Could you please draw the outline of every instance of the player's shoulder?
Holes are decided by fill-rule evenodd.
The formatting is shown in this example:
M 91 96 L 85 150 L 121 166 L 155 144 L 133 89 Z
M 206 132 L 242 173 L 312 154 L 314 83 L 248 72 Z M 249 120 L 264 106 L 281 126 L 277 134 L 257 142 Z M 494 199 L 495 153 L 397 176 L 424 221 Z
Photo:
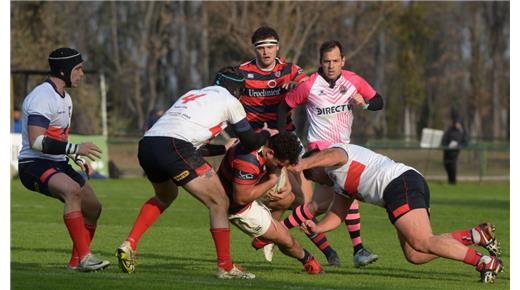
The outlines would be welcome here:
M 347 79 L 364 79 L 356 73 L 352 71 L 343 69 L 342 72 L 342 76 Z
M 257 151 L 250 151 L 245 148 L 239 144 L 235 146 L 234 159 L 232 163 L 234 168 L 245 171 L 253 171 L 259 173 L 262 169 L 262 165 L 263 165 L 260 161 L 257 156 Z
M 252 59 L 245 62 L 244 62 L 238 66 L 238 69 L 241 71 L 249 71 L 256 68 L 256 59 Z
M 51 107 L 54 102 L 56 98 L 56 94 L 54 87 L 48 82 L 44 82 L 33 88 L 33 89 L 27 96 L 25 101 L 28 105 L 32 107 L 39 106 Z

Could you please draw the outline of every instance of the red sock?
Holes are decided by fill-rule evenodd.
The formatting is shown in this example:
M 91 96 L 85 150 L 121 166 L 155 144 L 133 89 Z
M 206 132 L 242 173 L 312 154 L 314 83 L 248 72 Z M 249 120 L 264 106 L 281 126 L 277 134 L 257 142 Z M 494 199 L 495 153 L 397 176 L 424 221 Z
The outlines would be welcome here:
M 133 249 L 135 251 L 139 240 L 143 234 L 157 219 L 162 213 L 165 209 L 158 202 L 155 197 L 152 197 L 144 204 L 142 208 L 127 239 L 130 243 Z
M 210 228 L 215 245 L 217 254 L 218 266 L 219 268 L 223 268 L 226 272 L 233 268 L 233 265 L 230 254 L 230 228 Z
M 451 236 L 458 241 L 463 244 L 467 246 L 469 245 L 473 245 L 473 241 L 471 233 L 471 230 L 467 229 L 468 230 L 458 230 L 456 231 L 451 233 Z
M 84 225 L 86 229 L 88 234 L 86 237 L 86 241 L 88 246 L 90 247 L 91 242 L 93 238 L 96 228 L 96 224 L 86 224 Z M 78 252 L 74 243 L 73 246 L 71 258 L 69 262 L 69 266 L 74 267 L 78 265 L 80 261 Z
M 269 244 L 269 243 L 259 239 L 260 238 L 256 237 L 252 240 L 252 246 L 257 250 L 262 248 Z
M 479 261 L 482 254 L 472 248 L 468 248 L 464 258 L 464 263 L 471 265 L 476 266 Z
M 87 234 L 84 224 L 84 220 L 81 211 L 75 211 L 64 214 L 64 222 L 69 232 L 69 234 L 77 251 L 78 255 L 80 259 L 90 253 L 89 245 L 86 242 L 85 237 Z

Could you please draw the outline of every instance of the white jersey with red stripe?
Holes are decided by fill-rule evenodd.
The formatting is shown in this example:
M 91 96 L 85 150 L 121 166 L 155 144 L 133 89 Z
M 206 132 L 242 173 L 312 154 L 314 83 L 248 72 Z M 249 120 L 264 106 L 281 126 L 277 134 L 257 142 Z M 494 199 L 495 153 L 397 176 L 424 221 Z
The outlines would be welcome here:
M 68 137 L 72 111 L 72 102 L 69 94 L 65 91 L 63 98 L 56 90 L 50 82 L 46 81 L 33 89 L 25 99 L 23 103 L 22 114 L 22 148 L 19 154 L 19 160 L 31 158 L 39 158 L 57 161 L 65 161 L 66 154 L 58 155 L 54 155 L 31 149 L 29 141 L 28 130 L 28 120 L 29 116 L 34 115 L 42 116 L 49 121 L 46 136 L 58 140 L 68 142 Z
M 329 146 L 327 145 L 338 143 L 350 143 L 350 139 L 352 124 L 354 118 L 351 108 L 351 101 L 354 95 L 361 94 L 365 99 L 370 100 L 375 96 L 376 92 L 365 80 L 353 72 L 342 69 L 342 75 L 337 79 L 333 88 L 330 88 L 330 84 L 317 72 L 311 75 L 310 78 L 299 85 L 293 90 L 287 93 L 285 100 L 290 107 L 294 108 L 301 104 L 306 104 L 306 111 L 309 122 L 309 126 L 307 139 L 311 148 L 319 147 L 321 150 Z
M 408 170 L 417 170 L 404 164 L 396 162 L 385 156 L 368 149 L 361 146 L 350 144 L 333 144 L 328 148 L 340 148 L 346 151 L 348 157 L 348 161 L 345 165 L 338 167 L 327 168 L 326 171 L 329 176 L 334 182 L 336 192 L 345 196 L 376 205 L 384 206 L 383 195 L 385 189 L 390 182 Z
M 192 90 L 181 96 L 157 122 L 145 133 L 145 137 L 156 136 L 171 137 L 189 142 L 197 148 L 207 143 L 223 130 L 227 125 L 227 123 L 234 124 L 246 118 L 245 110 L 239 100 L 229 93 L 225 88 L 218 86 L 211 86 L 196 90 Z

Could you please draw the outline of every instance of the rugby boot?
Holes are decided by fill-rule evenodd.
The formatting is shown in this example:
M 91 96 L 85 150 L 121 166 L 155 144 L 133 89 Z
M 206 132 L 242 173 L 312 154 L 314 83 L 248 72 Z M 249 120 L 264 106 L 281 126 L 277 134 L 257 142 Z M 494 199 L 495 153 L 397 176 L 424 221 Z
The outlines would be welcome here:
M 271 243 L 263 247 L 264 256 L 265 258 L 268 262 L 272 262 L 272 260 L 275 248 L 275 244 L 273 243 Z
M 503 271 L 503 265 L 501 261 L 497 257 L 493 256 L 482 256 L 476 266 L 476 270 L 480 273 L 480 281 L 483 283 L 494 283 L 499 272 Z
M 326 256 L 327 260 L 329 266 L 338 267 L 340 267 L 341 263 L 340 264 L 340 259 L 336 252 L 333 249 L 330 255 Z
M 131 242 L 125 241 L 116 250 L 115 256 L 118 258 L 118 264 L 123 273 L 132 273 L 135 271 L 136 259 L 136 251 L 133 250 L 130 243 Z
M 110 265 L 110 261 L 101 260 L 96 257 L 91 253 L 90 253 L 81 259 L 81 260 L 77 268 L 78 271 L 83 272 L 91 272 L 105 269 L 107 267 Z
M 489 222 L 485 222 L 471 229 L 471 233 L 474 244 L 481 246 L 488 250 L 490 255 L 496 257 L 500 259 L 501 257 L 501 249 L 500 244 L 495 235 L 495 226 Z
M 362 267 L 374 262 L 378 259 L 377 255 L 372 253 L 368 250 L 364 248 L 362 248 L 355 253 L 353 259 L 353 263 L 356 268 Z
M 233 264 L 233 268 L 231 270 L 227 271 L 221 268 L 219 268 L 217 274 L 217 278 L 222 279 L 246 279 L 248 280 L 255 279 L 256 276 L 252 273 L 246 271 L 237 264 Z
M 303 264 L 305 269 L 306 270 L 308 274 L 319 274 L 323 273 L 323 270 L 321 266 L 317 260 L 313 257 L 311 257 L 307 262 Z

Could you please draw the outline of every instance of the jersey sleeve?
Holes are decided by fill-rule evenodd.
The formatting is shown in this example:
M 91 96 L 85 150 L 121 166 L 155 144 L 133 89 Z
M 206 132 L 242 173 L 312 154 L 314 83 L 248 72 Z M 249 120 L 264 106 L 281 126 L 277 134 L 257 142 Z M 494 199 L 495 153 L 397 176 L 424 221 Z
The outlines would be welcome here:
M 310 90 L 312 86 L 312 82 L 310 78 L 297 86 L 286 94 L 285 99 L 286 103 L 292 108 L 296 108 L 298 105 L 305 104 L 307 101 Z
M 56 111 L 56 106 L 53 106 L 49 100 L 53 99 L 42 95 L 42 96 L 38 96 L 34 98 L 33 99 L 28 105 L 26 109 L 27 116 L 40 116 L 50 121 L 54 118 Z
M 229 103 L 228 109 L 228 113 L 227 122 L 231 124 L 236 124 L 242 120 L 246 118 L 246 113 L 242 105 L 239 101 L 239 100 L 231 96 Z
M 254 164 L 248 161 L 247 158 L 241 158 L 239 157 L 232 161 L 233 175 L 233 183 L 241 185 L 252 185 L 256 184 L 261 177 L 261 173 L 259 168 Z
M 376 94 L 376 92 L 368 82 L 364 79 L 358 75 L 353 73 L 349 78 L 349 79 L 353 84 L 356 88 L 359 94 L 361 94 L 365 99 L 369 100 L 373 98 Z
M 292 64 L 291 69 L 291 80 L 294 81 L 299 82 L 307 76 L 303 70 L 302 68 L 295 64 Z

